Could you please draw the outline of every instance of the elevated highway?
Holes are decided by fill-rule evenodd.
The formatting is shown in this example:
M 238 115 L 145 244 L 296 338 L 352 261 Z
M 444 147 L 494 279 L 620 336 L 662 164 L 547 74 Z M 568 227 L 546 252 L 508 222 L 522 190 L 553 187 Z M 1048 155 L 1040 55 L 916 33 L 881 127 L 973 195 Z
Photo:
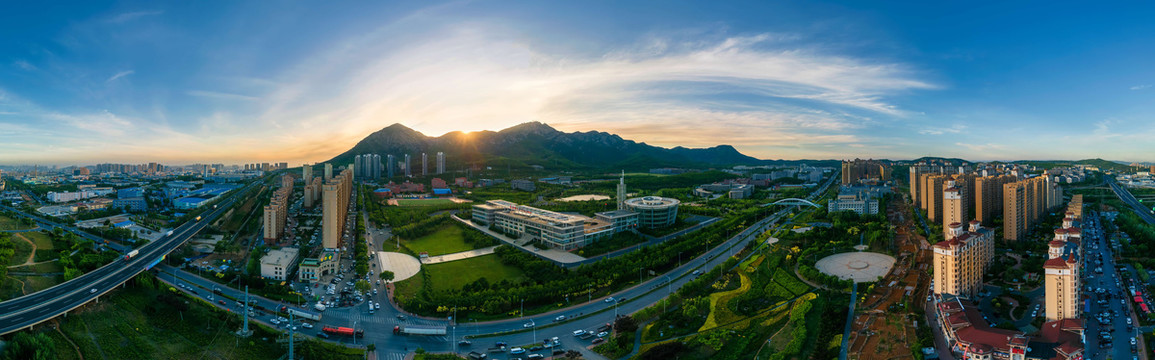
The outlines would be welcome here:
M 254 182 L 231 195 L 212 209 L 203 213 L 199 220 L 188 222 L 174 229 L 172 234 L 139 248 L 139 254 L 129 260 L 119 259 L 98 269 L 48 289 L 0 303 L 0 335 L 10 333 L 39 324 L 83 305 L 98 298 L 142 272 L 197 234 L 227 210 L 236 200 L 239 194 L 243 194 L 255 184 L 260 182 Z M 69 226 L 52 224 L 37 218 L 37 221 L 47 228 Z M 90 239 L 94 236 L 84 236 Z

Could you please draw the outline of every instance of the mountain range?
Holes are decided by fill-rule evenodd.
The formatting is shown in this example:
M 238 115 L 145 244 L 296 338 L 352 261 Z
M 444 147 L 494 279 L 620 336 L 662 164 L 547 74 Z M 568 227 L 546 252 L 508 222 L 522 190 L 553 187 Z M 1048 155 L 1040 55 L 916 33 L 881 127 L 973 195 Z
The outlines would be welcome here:
M 528 122 L 499 131 L 451 132 L 438 137 L 431 137 L 400 124 L 393 124 L 369 135 L 349 150 L 331 159 L 333 163 L 350 163 L 356 155 L 369 153 L 381 155 L 393 154 L 401 162 L 405 154 L 410 154 L 413 167 L 420 166 L 420 153 L 426 153 L 431 163 L 435 162 L 435 154 L 442 151 L 446 154 L 446 168 L 455 169 L 465 166 L 507 166 L 522 167 L 538 165 L 553 169 L 620 169 L 635 170 L 662 167 L 727 167 L 737 165 L 761 165 L 769 163 L 741 153 L 729 145 L 718 145 L 710 148 L 660 147 L 625 139 L 617 135 L 598 131 L 576 132 L 566 133 L 540 122 Z

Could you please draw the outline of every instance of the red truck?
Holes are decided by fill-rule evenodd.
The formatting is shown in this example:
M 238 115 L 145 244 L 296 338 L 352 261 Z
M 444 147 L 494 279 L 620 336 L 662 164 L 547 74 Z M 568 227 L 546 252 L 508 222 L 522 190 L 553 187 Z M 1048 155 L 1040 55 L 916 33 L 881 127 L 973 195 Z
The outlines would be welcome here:
M 343 327 L 339 327 L 323 326 L 322 332 L 332 335 L 352 336 L 359 337 L 364 337 L 364 330 L 354 330 L 353 328 Z

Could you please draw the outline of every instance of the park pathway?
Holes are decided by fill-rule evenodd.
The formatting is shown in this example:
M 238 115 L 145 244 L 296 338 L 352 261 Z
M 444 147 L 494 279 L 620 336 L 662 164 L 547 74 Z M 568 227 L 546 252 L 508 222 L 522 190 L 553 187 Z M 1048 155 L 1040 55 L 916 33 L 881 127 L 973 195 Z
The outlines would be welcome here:
M 484 248 L 454 253 L 428 257 L 420 259 L 423 265 L 435 264 L 445 262 L 460 260 L 492 254 L 493 254 L 498 246 L 492 246 Z
M 848 342 L 854 315 L 857 296 L 857 282 L 855 282 L 852 287 L 851 298 L 850 304 L 843 336 L 839 358 L 841 360 L 847 360 L 848 354 Z

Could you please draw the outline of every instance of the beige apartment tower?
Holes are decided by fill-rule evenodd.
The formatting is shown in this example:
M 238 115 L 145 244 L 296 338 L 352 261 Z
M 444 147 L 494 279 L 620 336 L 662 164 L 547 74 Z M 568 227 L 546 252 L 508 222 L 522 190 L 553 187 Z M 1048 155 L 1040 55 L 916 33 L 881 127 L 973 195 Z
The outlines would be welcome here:
M 956 181 L 952 180 L 946 184 L 946 189 L 943 190 L 943 198 L 942 202 L 943 214 L 942 218 L 944 233 L 944 238 L 949 236 L 951 224 L 963 224 L 968 222 L 969 212 L 966 189 L 957 185 Z
M 995 216 L 1003 214 L 1003 196 L 1004 194 L 1003 185 L 1014 181 L 1014 177 L 1007 175 L 996 175 L 980 177 L 975 179 L 974 193 L 975 207 L 975 219 L 987 223 L 991 222 Z
M 353 170 L 347 168 L 331 180 L 322 185 L 322 207 L 322 242 L 324 248 L 334 249 L 339 247 L 344 236 L 352 186 Z
M 934 293 L 940 295 L 953 295 L 962 297 L 973 298 L 981 291 L 983 274 L 989 267 L 994 256 L 994 248 L 993 231 L 982 227 L 978 221 L 971 221 L 966 231 L 960 223 L 949 224 L 947 236 L 948 240 L 933 244 L 934 256 L 933 260 L 935 288 Z
M 928 174 L 924 176 L 923 192 L 924 205 L 927 212 L 927 219 L 932 222 L 941 220 L 943 208 L 942 206 L 944 182 L 950 177 L 942 174 Z

